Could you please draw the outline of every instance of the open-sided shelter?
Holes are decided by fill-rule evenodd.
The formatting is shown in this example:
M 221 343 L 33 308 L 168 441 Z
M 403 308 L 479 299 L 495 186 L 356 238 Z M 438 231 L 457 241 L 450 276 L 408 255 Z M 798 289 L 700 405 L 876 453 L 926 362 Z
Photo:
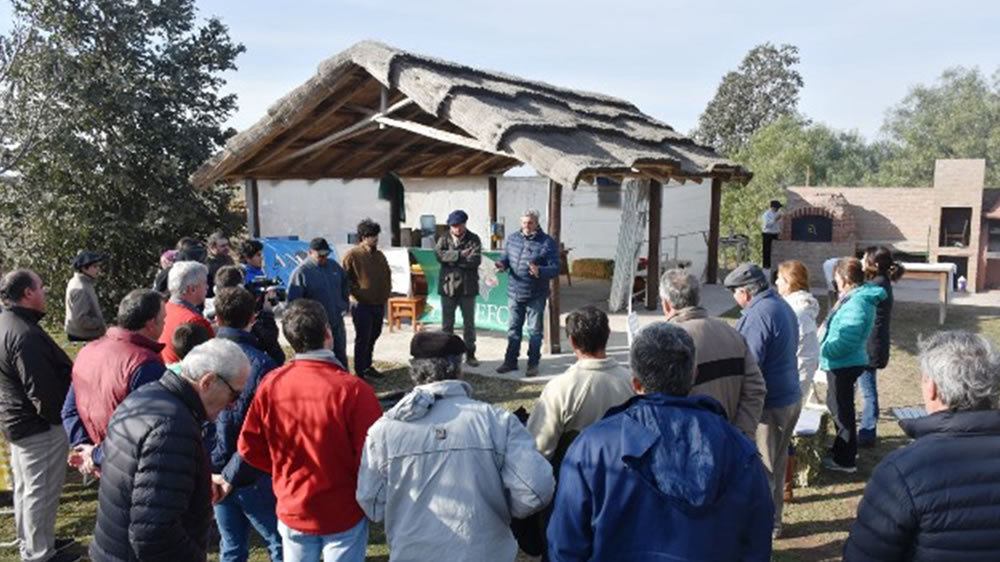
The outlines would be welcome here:
M 710 223 L 708 279 L 713 282 L 717 273 L 718 220 L 722 181 L 749 179 L 748 171 L 642 112 L 631 103 L 610 96 L 567 89 L 407 52 L 373 41 L 361 42 L 319 64 L 317 74 L 275 103 L 255 125 L 231 138 L 223 149 L 192 174 L 191 183 L 202 188 L 218 182 L 245 181 L 251 234 L 258 235 L 257 179 L 380 178 L 391 172 L 404 179 L 479 175 L 493 178 L 524 163 L 550 179 L 548 234 L 560 241 L 561 188 L 606 177 L 618 180 L 637 177 L 650 181 L 649 276 L 656 280 L 659 270 L 660 212 L 663 185 L 670 179 L 699 182 L 711 178 L 712 206 Z M 559 349 L 559 293 L 556 279 L 550 306 L 549 341 L 553 352 Z M 490 181 L 490 220 L 496 220 L 496 181 Z M 647 291 L 647 306 L 655 305 L 656 291 Z

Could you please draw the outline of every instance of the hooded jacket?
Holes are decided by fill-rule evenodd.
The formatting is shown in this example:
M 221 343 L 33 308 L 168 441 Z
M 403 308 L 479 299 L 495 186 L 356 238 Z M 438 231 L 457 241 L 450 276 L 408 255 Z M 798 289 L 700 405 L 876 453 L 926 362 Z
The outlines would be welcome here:
M 818 301 L 809 291 L 799 290 L 784 297 L 795 313 L 799 324 L 799 334 L 797 356 L 800 381 L 805 380 L 813 375 L 819 364 L 819 343 L 817 335 L 817 325 L 816 320 L 820 309 Z
M 526 302 L 541 297 L 548 297 L 550 290 L 549 280 L 557 277 L 559 273 L 559 253 L 555 241 L 539 227 L 531 237 L 527 237 L 519 230 L 507 237 L 500 263 L 505 265 L 509 273 L 508 288 L 508 297 L 517 302 Z M 539 274 L 536 278 L 530 274 L 529 264 L 536 264 L 539 268 Z
M 851 367 L 867 366 L 870 360 L 866 348 L 874 323 L 876 306 L 887 297 L 883 288 L 870 284 L 865 284 L 850 291 L 838 301 L 827 320 L 820 347 L 820 368 L 829 371 Z
M 446 380 L 416 387 L 371 427 L 366 440 L 358 478 L 357 501 L 371 521 L 384 521 L 391 560 L 513 561 L 518 548 L 509 526 L 512 517 L 522 518 L 545 507 L 551 499 L 555 484 L 551 466 L 536 449 L 534 440 L 518 419 L 504 409 L 470 398 L 471 387 L 464 381 Z
M 858 509 L 858 514 L 844 548 L 844 561 L 1000 561 L 1000 472 L 994 468 L 1000 465 L 1000 410 L 977 411 L 947 411 L 901 422 L 903 429 L 915 441 L 888 454 L 873 471 Z
M 769 560 L 771 552 L 772 504 L 767 478 L 755 446 L 725 419 L 720 404 L 707 396 L 675 397 L 662 394 L 638 395 L 620 407 L 612 409 L 604 419 L 585 430 L 570 447 L 561 467 L 554 510 L 547 530 L 549 559 L 555 562 L 583 560 L 611 561 L 616 560 Z

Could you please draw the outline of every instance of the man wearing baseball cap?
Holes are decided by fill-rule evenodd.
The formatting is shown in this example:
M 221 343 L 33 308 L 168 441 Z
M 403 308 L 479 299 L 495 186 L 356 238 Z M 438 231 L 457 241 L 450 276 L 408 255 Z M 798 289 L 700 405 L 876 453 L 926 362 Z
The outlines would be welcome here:
M 349 307 L 349 287 L 344 270 L 336 260 L 329 258 L 332 250 L 325 238 L 317 237 L 310 241 L 307 259 L 293 271 L 288 283 L 287 300 L 289 304 L 301 297 L 318 301 L 325 309 L 333 338 L 332 350 L 343 368 L 348 370 L 348 361 L 346 349 L 346 332 L 343 318 Z
M 372 521 L 384 521 L 387 541 L 393 559 L 422 560 L 514 560 L 519 549 L 510 528 L 510 518 L 523 518 L 545 507 L 553 496 L 555 484 L 552 467 L 536 449 L 534 439 L 515 416 L 501 408 L 472 398 L 472 387 L 462 379 L 462 356 L 467 350 L 461 339 L 453 334 L 426 331 L 417 333 L 411 341 L 411 378 L 417 386 L 368 429 L 358 474 L 357 503 Z
M 448 217 L 449 233 L 439 238 L 435 247 L 436 256 L 441 265 L 438 288 L 442 309 L 442 330 L 449 334 L 454 332 L 455 316 L 456 308 L 460 308 L 462 313 L 464 342 L 466 349 L 466 363 L 473 368 L 480 364 L 475 356 L 476 344 L 476 333 L 475 320 L 476 300 L 479 290 L 479 278 L 478 271 L 482 258 L 482 246 L 480 238 L 465 227 L 469 217 L 464 210 L 454 210 Z
M 95 340 L 103 336 L 107 329 L 94 284 L 101 273 L 101 263 L 107 257 L 103 254 L 92 251 L 80 251 L 72 262 L 75 273 L 67 285 L 65 296 L 65 330 L 70 341 L 83 342 Z

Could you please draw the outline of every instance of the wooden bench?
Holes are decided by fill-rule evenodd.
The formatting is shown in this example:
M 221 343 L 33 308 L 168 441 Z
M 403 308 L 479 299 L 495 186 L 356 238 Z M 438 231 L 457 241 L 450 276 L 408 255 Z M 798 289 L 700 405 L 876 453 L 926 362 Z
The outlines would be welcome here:
M 401 320 L 409 317 L 413 331 L 418 331 L 422 328 L 418 321 L 423 312 L 426 297 L 420 296 L 412 297 L 393 297 L 388 300 L 388 321 L 390 333 L 394 329 L 401 329 Z

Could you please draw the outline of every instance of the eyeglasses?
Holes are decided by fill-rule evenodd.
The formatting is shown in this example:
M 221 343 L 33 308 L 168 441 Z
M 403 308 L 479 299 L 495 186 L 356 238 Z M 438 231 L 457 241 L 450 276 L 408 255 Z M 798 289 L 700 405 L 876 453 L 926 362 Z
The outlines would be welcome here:
M 241 395 L 226 379 L 219 375 L 216 375 L 217 380 L 221 381 L 229 390 L 231 395 L 229 403 L 231 404 L 236 402 Z

